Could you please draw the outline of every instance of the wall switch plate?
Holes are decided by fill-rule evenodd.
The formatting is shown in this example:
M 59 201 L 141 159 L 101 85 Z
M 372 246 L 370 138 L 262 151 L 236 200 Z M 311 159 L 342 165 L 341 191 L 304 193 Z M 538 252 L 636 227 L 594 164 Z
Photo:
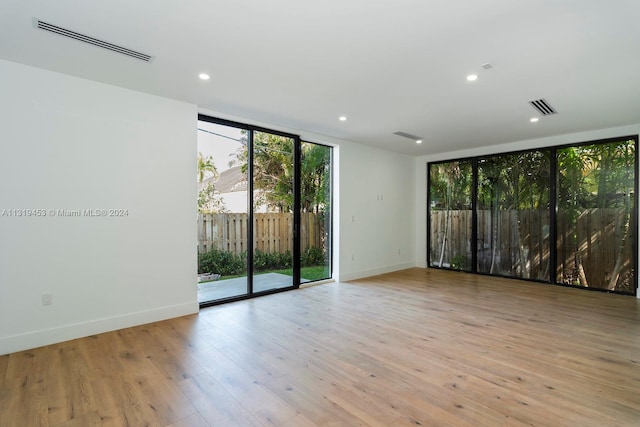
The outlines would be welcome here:
M 42 305 L 45 306 L 52 305 L 53 303 L 53 295 L 50 293 L 44 293 L 46 294 L 42 294 Z

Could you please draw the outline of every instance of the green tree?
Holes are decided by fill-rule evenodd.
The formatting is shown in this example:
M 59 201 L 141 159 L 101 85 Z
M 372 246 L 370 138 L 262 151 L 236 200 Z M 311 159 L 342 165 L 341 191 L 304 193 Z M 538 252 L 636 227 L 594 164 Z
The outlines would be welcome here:
M 430 166 L 429 179 L 431 206 L 432 210 L 445 210 L 444 229 L 439 250 L 439 260 L 437 265 L 441 267 L 444 265 L 451 225 L 451 210 L 471 210 L 471 194 L 472 176 L 471 163 L 468 161 L 453 161 L 451 162 L 433 164 Z M 465 254 L 456 254 L 460 261 L 455 264 L 464 269 L 462 260 Z M 453 259 L 448 260 L 453 267 Z M 457 236 L 451 236 L 455 239 Z
M 542 251 L 546 244 L 542 241 L 531 241 L 529 230 L 522 230 L 521 225 L 525 215 L 529 218 L 532 211 L 537 211 L 535 218 L 541 221 L 549 207 L 550 165 L 550 151 L 529 151 L 520 153 L 491 156 L 479 160 L 478 181 L 479 179 L 478 198 L 479 209 L 491 211 L 491 222 L 489 231 L 491 254 L 489 273 L 498 273 L 505 274 L 506 265 L 498 265 L 497 260 L 501 250 L 513 251 L 517 253 L 513 261 L 508 263 L 509 273 L 517 277 L 531 277 L 532 268 L 539 266 L 542 256 L 538 257 L 539 262 L 532 262 L 532 246 Z M 509 212 L 515 212 L 516 216 L 513 226 L 517 233 L 518 246 L 505 249 L 509 245 L 500 234 L 504 221 L 511 221 Z M 549 275 L 547 262 L 544 271 L 539 272 L 539 278 L 545 278 Z M 539 237 L 544 240 L 542 233 Z M 504 260 L 505 256 L 499 257 Z
M 293 212 L 293 149 L 294 139 L 263 132 L 253 132 L 253 143 L 254 149 L 253 156 L 254 190 L 259 190 L 256 203 L 266 205 L 270 210 L 280 212 Z M 330 170 L 330 148 L 319 145 L 308 143 L 303 143 L 301 151 L 301 211 L 322 213 L 329 202 Z M 235 159 L 230 163 L 241 165 L 243 173 L 247 173 L 247 137 L 246 132 L 243 136 L 244 144 L 235 154 Z
M 330 171 L 330 162 L 331 148 L 317 144 L 305 143 L 302 145 L 301 162 L 301 208 L 303 212 L 325 213 L 330 201 L 330 184 L 331 180 Z
M 572 268 L 562 271 L 562 281 L 574 284 L 602 286 L 610 290 L 620 289 L 624 284 L 620 282 L 620 276 L 624 269 L 627 246 L 631 240 L 631 218 L 633 207 L 632 193 L 634 185 L 635 144 L 631 141 L 621 141 L 565 148 L 558 151 L 558 167 L 559 171 L 558 190 L 558 208 L 566 223 L 565 238 L 569 240 L 571 252 L 564 254 L 566 260 L 571 259 Z M 591 278 L 586 275 L 582 260 L 583 252 L 578 237 L 578 219 L 587 209 L 619 209 L 622 216 L 622 225 L 621 236 L 615 249 L 615 263 L 611 268 L 607 278 L 601 277 Z M 603 224 L 602 233 L 605 229 L 613 230 L 617 227 L 613 224 Z
M 253 147 L 254 147 L 253 156 L 254 188 L 260 190 L 258 202 L 267 205 L 271 211 L 288 212 L 293 212 L 293 139 L 263 132 L 254 132 Z
M 198 213 L 217 213 L 224 212 L 225 210 L 224 202 L 220 193 L 216 191 L 214 183 L 211 181 L 204 183 L 204 180 L 208 178 L 212 178 L 212 180 L 217 180 L 219 176 L 217 169 L 213 161 L 213 157 L 209 156 L 205 157 L 202 153 L 198 153 L 197 162 L 198 183 L 201 185 L 198 194 Z
M 432 210 L 451 210 L 470 209 L 471 205 L 471 190 L 472 178 L 471 163 L 468 161 L 454 161 L 444 163 L 432 164 L 430 168 L 429 181 Z
M 215 179 L 217 179 L 219 175 L 216 167 L 213 161 L 213 157 L 211 156 L 204 157 L 203 153 L 198 153 L 197 161 L 198 181 L 200 183 L 202 183 L 209 173 Z

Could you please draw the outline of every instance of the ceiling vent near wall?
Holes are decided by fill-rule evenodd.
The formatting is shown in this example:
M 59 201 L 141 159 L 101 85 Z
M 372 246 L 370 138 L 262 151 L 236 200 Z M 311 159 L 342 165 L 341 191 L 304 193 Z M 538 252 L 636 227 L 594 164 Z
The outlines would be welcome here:
M 98 47 L 106 49 L 137 59 L 147 62 L 149 62 L 154 58 L 150 55 L 139 52 L 98 39 L 60 27 L 34 18 L 33 21 L 35 28 L 43 30 L 63 36 Z
M 552 107 L 549 104 L 545 99 L 538 99 L 540 100 L 529 101 L 529 102 L 536 110 L 537 111 L 544 116 L 555 114 L 557 114 L 557 111 Z
M 415 141 L 418 140 L 422 139 L 421 137 L 404 132 L 398 131 L 393 133 L 395 135 L 410 139 Z

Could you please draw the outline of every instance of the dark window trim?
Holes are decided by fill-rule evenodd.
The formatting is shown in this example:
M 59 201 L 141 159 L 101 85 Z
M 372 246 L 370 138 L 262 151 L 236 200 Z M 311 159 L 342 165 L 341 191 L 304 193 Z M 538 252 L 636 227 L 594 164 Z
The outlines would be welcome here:
M 300 137 L 296 135 L 294 139 L 293 155 L 294 159 L 293 200 L 293 232 L 294 236 L 293 245 L 293 281 L 294 287 L 299 288 L 301 284 L 301 237 L 300 233 L 301 211 L 301 199 L 300 195 L 301 189 L 301 141 Z
M 550 206 L 549 211 L 550 231 L 549 229 L 550 256 L 549 260 L 550 264 L 550 275 L 549 279 L 551 284 L 557 285 L 557 265 L 558 261 L 557 254 L 557 238 L 558 234 L 557 211 L 557 185 L 558 181 L 557 170 L 557 155 L 558 149 L 554 147 L 550 151 L 550 173 L 549 202 Z
M 300 138 L 299 135 L 289 133 L 253 125 L 234 121 L 230 120 L 217 118 L 209 116 L 202 114 L 198 114 L 198 120 L 207 122 L 217 124 L 258 132 L 268 133 L 280 136 L 294 139 L 296 138 Z
M 254 276 L 254 253 L 255 249 L 254 244 L 254 226 L 255 222 L 254 209 L 254 162 L 253 164 L 254 145 L 253 141 L 254 135 L 254 131 L 249 129 L 247 143 L 247 170 L 248 174 L 247 179 L 247 206 L 248 210 L 247 239 L 247 294 L 250 296 L 254 296 L 254 286 L 253 282 Z
M 473 174 L 472 179 L 472 240 L 471 244 L 472 252 L 472 262 L 471 273 L 478 273 L 478 229 L 477 225 L 478 217 L 477 207 L 478 201 L 478 187 L 479 183 L 478 164 L 478 159 L 476 158 L 471 160 L 472 174 Z

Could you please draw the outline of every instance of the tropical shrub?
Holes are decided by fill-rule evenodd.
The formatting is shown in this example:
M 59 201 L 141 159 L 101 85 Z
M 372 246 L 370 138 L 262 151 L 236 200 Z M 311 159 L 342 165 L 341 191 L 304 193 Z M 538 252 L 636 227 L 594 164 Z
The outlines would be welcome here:
M 228 251 L 224 251 L 215 248 L 209 251 L 198 255 L 198 273 L 215 273 L 224 276 L 241 274 L 246 273 L 246 253 L 242 253 L 238 255 Z

